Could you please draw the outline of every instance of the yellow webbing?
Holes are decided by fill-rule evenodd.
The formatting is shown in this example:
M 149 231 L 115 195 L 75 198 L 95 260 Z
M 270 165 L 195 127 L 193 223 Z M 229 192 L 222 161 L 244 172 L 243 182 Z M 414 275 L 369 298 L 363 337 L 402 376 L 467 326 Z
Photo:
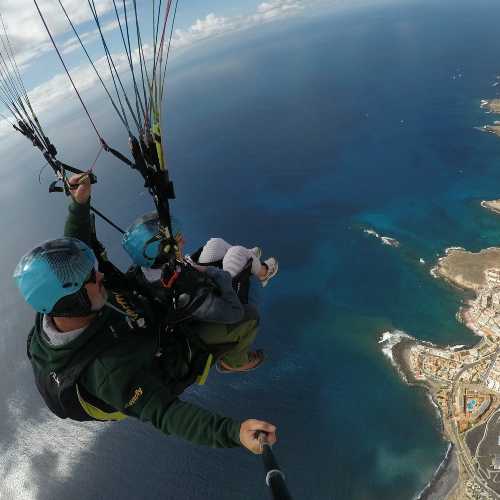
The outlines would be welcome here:
M 165 160 L 162 142 L 161 119 L 160 110 L 157 104 L 157 100 L 156 98 L 152 103 L 153 123 L 151 129 L 152 134 L 155 144 L 159 161 L 160 168 L 163 172 L 166 169 Z M 153 85 L 155 93 L 155 97 L 157 97 L 157 88 L 155 82 L 153 82 Z
M 199 385 L 204 385 L 208 377 L 210 368 L 211 368 L 213 362 L 213 358 L 212 354 L 209 354 L 208 358 L 203 371 L 196 379 L 196 383 Z
M 128 417 L 122 412 L 117 411 L 108 413 L 85 401 L 81 395 L 79 391 L 78 385 L 76 385 L 76 388 L 79 402 L 86 413 L 93 418 L 98 420 L 105 421 L 119 421 Z
M 155 143 L 161 171 L 165 170 L 165 165 L 163 149 L 162 142 L 161 130 L 160 126 L 159 121 L 155 120 L 152 127 L 152 133 Z

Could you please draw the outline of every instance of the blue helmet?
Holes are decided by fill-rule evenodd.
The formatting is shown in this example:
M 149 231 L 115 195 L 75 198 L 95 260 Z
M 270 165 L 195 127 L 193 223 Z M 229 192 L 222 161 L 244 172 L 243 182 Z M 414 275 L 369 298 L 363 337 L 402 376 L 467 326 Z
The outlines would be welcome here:
M 161 241 L 159 217 L 155 211 L 144 215 L 137 219 L 132 225 L 127 228 L 122 240 L 122 246 L 136 265 L 148 268 L 154 266 L 161 251 Z M 178 228 L 174 227 L 172 229 L 175 235 L 180 232 Z M 174 226 L 178 225 L 175 219 L 172 222 Z
M 154 212 L 150 212 L 137 219 L 132 225 L 128 227 L 122 239 L 122 246 L 135 264 L 144 267 L 149 268 L 153 266 L 161 250 L 160 239 L 155 239 L 160 230 L 158 213 Z
M 20 291 L 26 302 L 39 312 L 48 314 L 53 312 L 55 306 L 62 298 L 72 295 L 78 295 L 94 268 L 95 258 L 93 251 L 83 242 L 74 238 L 60 238 L 43 243 L 22 257 L 15 269 L 13 276 Z M 71 315 L 62 310 L 62 315 Z

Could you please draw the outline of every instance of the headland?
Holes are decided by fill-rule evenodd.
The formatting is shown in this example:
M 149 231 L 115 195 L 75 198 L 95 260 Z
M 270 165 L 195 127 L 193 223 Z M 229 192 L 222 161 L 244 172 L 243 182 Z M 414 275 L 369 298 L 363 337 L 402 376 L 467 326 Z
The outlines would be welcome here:
M 443 436 L 452 446 L 427 488 L 420 494 L 419 499 L 442 499 L 451 500 L 500 498 L 500 248 L 490 248 L 475 253 L 459 248 L 447 249 L 445 255 L 439 259 L 432 275 L 441 278 L 458 287 L 475 292 L 475 297 L 465 303 L 458 313 L 458 318 L 466 324 L 481 340 L 474 346 L 439 347 L 427 342 L 422 342 L 400 332 L 384 334 L 383 342 L 391 341 L 391 356 L 402 378 L 410 385 L 421 385 L 426 388 L 441 417 Z
M 500 199 L 496 199 L 498 200 L 488 200 L 490 201 L 483 200 L 480 205 L 487 209 L 494 213 L 499 214 L 500 214 Z
M 482 99 L 480 103 L 480 107 L 486 111 L 486 113 L 496 114 L 500 114 L 500 99 L 495 98 L 490 100 Z M 487 124 L 480 127 L 476 127 L 478 130 L 495 134 L 495 135 L 500 136 L 500 121 L 495 120 L 492 124 Z

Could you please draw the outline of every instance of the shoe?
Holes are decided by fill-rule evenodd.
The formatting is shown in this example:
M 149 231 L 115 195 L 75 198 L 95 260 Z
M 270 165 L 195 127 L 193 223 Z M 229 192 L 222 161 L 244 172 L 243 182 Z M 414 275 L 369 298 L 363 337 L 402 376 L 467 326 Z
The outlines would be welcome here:
M 236 367 L 232 367 L 223 361 L 221 360 L 217 361 L 216 366 L 216 370 L 220 373 L 224 374 L 231 373 L 242 373 L 252 371 L 256 369 L 260 365 L 264 362 L 265 358 L 264 350 L 257 350 L 248 353 L 248 362 L 242 366 Z
M 278 270 L 278 262 L 274 257 L 270 257 L 263 262 L 266 266 L 268 270 L 266 275 L 262 278 L 260 279 L 262 286 L 262 287 L 266 287 L 270 279 L 274 277 L 277 274 Z
M 259 259 L 259 261 L 262 255 L 262 249 L 259 247 L 254 247 L 249 250 Z

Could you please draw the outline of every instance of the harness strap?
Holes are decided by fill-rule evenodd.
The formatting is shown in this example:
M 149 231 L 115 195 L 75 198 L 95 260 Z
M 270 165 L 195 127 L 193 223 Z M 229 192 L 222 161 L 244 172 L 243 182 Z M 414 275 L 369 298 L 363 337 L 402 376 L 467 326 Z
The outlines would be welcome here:
M 81 391 L 78 384 L 75 384 L 77 393 L 78 399 L 83 409 L 91 418 L 102 421 L 119 421 L 123 420 L 128 417 L 123 412 L 117 411 L 107 412 L 101 409 L 96 406 L 85 400 L 81 393 Z
M 102 139 L 101 138 L 101 143 L 105 151 L 110 153 L 118 159 L 126 164 L 132 168 L 137 168 L 136 165 L 125 156 L 121 153 L 115 149 L 111 147 Z

